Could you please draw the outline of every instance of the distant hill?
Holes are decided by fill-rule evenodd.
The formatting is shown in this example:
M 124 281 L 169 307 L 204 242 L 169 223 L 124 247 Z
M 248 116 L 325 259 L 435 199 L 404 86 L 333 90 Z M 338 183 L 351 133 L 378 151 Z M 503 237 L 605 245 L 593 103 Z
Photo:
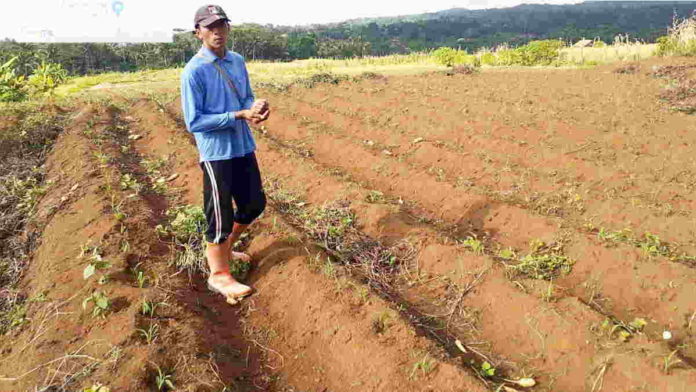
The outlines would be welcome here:
M 534 39 L 553 38 L 575 41 L 581 38 L 598 38 L 610 43 L 617 34 L 627 34 L 633 38 L 652 42 L 659 36 L 665 34 L 675 15 L 679 17 L 687 17 L 696 11 L 696 1 L 589 1 L 580 4 L 566 5 L 525 4 L 508 8 L 477 10 L 457 8 L 431 13 L 391 17 L 357 19 L 329 25 L 315 25 L 308 27 L 282 28 L 293 34 L 314 34 L 320 39 L 358 39 L 369 42 L 372 54 L 382 54 L 420 50 L 442 46 L 460 46 L 473 50 L 482 46 L 493 46 L 501 43 L 522 44 Z

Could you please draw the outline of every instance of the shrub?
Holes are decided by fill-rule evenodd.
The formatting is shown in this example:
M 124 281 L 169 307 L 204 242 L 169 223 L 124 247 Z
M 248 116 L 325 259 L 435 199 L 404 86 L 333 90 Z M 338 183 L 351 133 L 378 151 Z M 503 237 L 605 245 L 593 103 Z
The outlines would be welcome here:
M 476 56 L 470 55 L 465 51 L 451 48 L 449 47 L 440 47 L 431 53 L 436 63 L 450 67 L 457 65 L 469 64 L 476 66 L 480 65 Z
M 481 54 L 480 59 L 481 64 L 486 65 L 495 65 L 496 63 L 496 57 L 493 53 L 489 52 L 484 52 L 486 53 Z
M 8 61 L 0 66 L 0 102 L 14 102 L 23 100 L 26 96 L 25 87 L 25 77 L 16 75 L 13 65 L 17 61 L 17 57 L 13 57 Z
M 32 94 L 42 94 L 50 92 L 60 84 L 64 83 L 67 78 L 67 71 L 59 64 L 42 62 L 34 71 L 32 75 L 28 79 L 27 86 Z
M 522 57 L 520 52 L 516 49 L 501 49 L 496 54 L 497 56 L 495 64 L 498 65 L 507 66 L 519 64 L 522 64 Z
M 658 44 L 657 54 L 661 56 L 669 55 L 686 56 L 696 56 L 696 15 L 683 20 L 675 19 L 672 28 L 670 28 L 669 35 L 658 38 L 657 42 Z
M 558 40 L 542 40 L 540 41 L 533 41 L 517 49 L 519 51 L 521 59 L 521 65 L 531 66 L 532 65 L 549 65 L 555 62 L 559 57 L 561 48 L 564 46 L 562 41 Z

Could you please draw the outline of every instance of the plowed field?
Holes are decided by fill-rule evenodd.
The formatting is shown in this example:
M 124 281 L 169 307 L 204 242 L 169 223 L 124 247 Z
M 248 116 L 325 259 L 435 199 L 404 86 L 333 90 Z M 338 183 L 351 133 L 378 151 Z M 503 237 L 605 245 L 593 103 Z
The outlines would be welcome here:
M 610 66 L 584 70 L 489 70 L 474 74 L 373 77 L 355 81 L 255 92 L 272 103 L 272 118 L 254 131 L 269 207 L 242 244 L 255 260 L 246 278 L 257 290 L 241 307 L 231 307 L 205 291 L 205 276 L 176 269 L 172 262 L 180 251 L 156 233 L 174 207 L 201 204 L 201 178 L 196 149 L 182 124 L 179 99 L 127 98 L 115 89 L 109 101 L 84 107 L 60 136 L 47 163 L 48 178 L 54 180 L 37 211 L 43 234 L 23 283 L 30 299 L 44 292 L 49 301 L 30 304 L 30 323 L 2 339 L 0 366 L 0 390 L 34 390 L 34 386 L 77 389 L 98 381 L 117 391 L 156 391 L 158 368 L 171 374 L 178 390 L 367 391 L 695 391 L 696 380 L 696 117 L 671 110 L 660 97 L 666 80 L 657 76 L 665 60 L 640 63 L 636 72 L 623 73 Z M 87 243 L 100 245 L 101 257 L 110 261 L 108 282 L 82 279 Z M 95 290 L 107 292 L 113 302 L 104 317 L 92 317 L 82 309 L 83 298 Z M 140 312 L 144 300 L 165 302 L 156 315 Z M 134 192 L 125 175 L 153 190 L 166 181 L 165 190 Z M 158 339 L 148 342 L 145 331 L 156 323 Z M 150 161 L 160 158 L 166 162 L 154 176 Z M 532 377 L 537 385 L 523 388 L 514 381 Z M 137 279 L 138 270 L 148 277 L 143 286 Z

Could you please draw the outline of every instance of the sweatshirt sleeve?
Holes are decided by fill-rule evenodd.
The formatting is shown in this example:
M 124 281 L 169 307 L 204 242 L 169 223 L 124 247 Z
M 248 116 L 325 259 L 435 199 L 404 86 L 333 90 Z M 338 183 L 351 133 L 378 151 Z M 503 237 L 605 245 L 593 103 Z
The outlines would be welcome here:
M 251 109 L 255 98 L 253 91 L 251 87 L 250 81 L 246 66 L 244 60 L 242 60 L 242 67 L 244 78 L 244 88 L 245 98 L 242 104 L 243 109 Z
M 203 84 L 197 79 L 195 74 L 189 70 L 185 70 L 182 74 L 181 79 L 181 96 L 182 108 L 184 120 L 188 130 L 193 133 L 198 132 L 207 132 L 231 126 L 235 124 L 234 114 L 230 112 L 222 113 L 204 113 L 203 106 L 205 95 Z

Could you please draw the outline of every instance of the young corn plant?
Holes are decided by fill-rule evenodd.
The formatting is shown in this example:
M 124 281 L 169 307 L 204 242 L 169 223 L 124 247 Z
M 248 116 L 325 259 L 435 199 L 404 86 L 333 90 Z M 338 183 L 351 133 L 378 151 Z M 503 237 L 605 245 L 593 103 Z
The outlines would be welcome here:
M 172 379 L 173 379 L 173 375 L 167 372 L 162 370 L 157 364 L 154 364 L 157 370 L 157 374 L 155 378 L 155 383 L 158 391 L 169 391 L 175 389 Z
M 410 379 L 414 379 L 419 371 L 423 377 L 428 374 L 434 370 L 436 364 L 434 360 L 429 358 L 429 354 L 426 353 L 423 358 L 414 364 L 411 372 L 409 376 Z
M 87 297 L 83 300 L 82 305 L 83 310 L 86 310 L 90 302 L 93 304 L 92 315 L 94 317 L 100 316 L 104 318 L 110 306 L 110 301 L 108 297 L 103 293 L 98 291 L 94 291 L 91 295 Z
M 143 315 L 154 319 L 157 308 L 161 306 L 166 306 L 168 305 L 164 302 L 157 302 L 145 300 L 142 302 L 141 313 Z
M 159 325 L 154 323 L 151 323 L 146 331 L 146 329 L 137 329 L 136 331 L 140 333 L 143 337 L 148 345 L 152 344 L 154 342 L 158 335 L 159 329 Z

